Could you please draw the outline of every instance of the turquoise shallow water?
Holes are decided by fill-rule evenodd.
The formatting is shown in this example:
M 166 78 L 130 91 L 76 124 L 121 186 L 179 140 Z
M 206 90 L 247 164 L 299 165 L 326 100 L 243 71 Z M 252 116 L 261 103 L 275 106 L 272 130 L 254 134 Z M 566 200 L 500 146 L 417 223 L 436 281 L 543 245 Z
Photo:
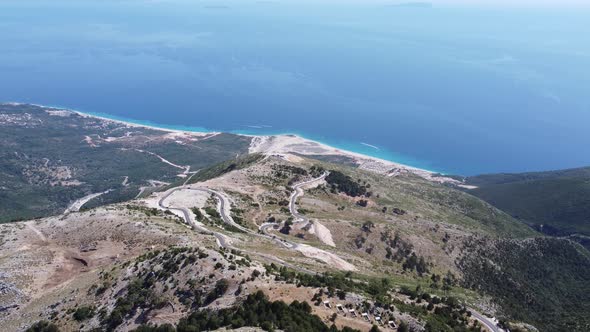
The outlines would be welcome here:
M 0 3 L 0 101 L 14 101 L 53 105 L 179 129 L 191 129 L 256 134 L 293 133 L 337 147 L 436 171 L 469 175 L 487 172 L 510 172 L 553 169 L 590 165 L 587 144 L 590 140 L 590 42 L 590 11 L 558 9 L 545 10 L 485 9 L 435 6 L 431 8 L 405 8 L 369 2 L 338 4 L 319 2 L 312 3 L 236 1 L 130 1 L 100 0 L 74 1 L 6 0 Z
M 399 156 L 387 151 L 384 151 L 377 147 L 369 147 L 362 144 L 354 144 L 343 142 L 334 142 L 321 137 L 311 137 L 301 133 L 295 132 L 274 132 L 271 130 L 267 130 L 264 135 L 274 135 L 289 134 L 296 135 L 325 144 L 335 147 L 342 150 L 349 151 L 383 159 L 428 170 L 435 172 L 441 172 L 436 170 L 420 167 L 420 162 L 416 160 L 407 159 L 407 157 Z M 159 128 L 192 132 L 211 132 L 215 131 L 205 128 L 188 126 L 159 124 L 146 120 L 142 121 L 104 113 L 96 112 L 82 112 L 85 114 L 135 124 Z M 260 130 L 231 130 L 230 133 L 245 135 L 261 135 Z

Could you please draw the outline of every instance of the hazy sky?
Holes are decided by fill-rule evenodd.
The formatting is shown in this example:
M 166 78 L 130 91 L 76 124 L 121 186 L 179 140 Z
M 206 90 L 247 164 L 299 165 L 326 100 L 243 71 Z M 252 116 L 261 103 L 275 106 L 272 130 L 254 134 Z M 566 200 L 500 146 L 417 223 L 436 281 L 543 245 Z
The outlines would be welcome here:
M 99 0 L 106 2 L 119 2 L 123 3 L 127 2 L 148 3 L 167 3 L 182 2 L 198 4 L 208 4 L 212 3 L 220 5 L 229 4 L 236 2 L 246 3 L 251 2 L 278 3 L 319 3 L 364 3 L 385 4 L 389 5 L 413 3 L 413 2 L 430 3 L 437 6 L 452 5 L 457 5 L 475 7 L 479 6 L 501 8 L 516 8 L 520 7 L 529 8 L 579 8 L 581 7 L 590 9 L 590 0 Z M 4 4 L 9 3 L 20 4 L 25 3 L 29 4 L 42 3 L 48 4 L 69 3 L 75 3 L 80 0 L 1 0 Z
M 520 7 L 533 8 L 545 8 L 549 7 L 568 8 L 574 8 L 579 7 L 590 8 L 590 0 L 277 0 L 275 1 L 271 0 L 268 2 L 287 2 L 291 1 L 302 2 L 312 2 L 349 3 L 360 2 L 367 3 L 390 4 L 402 4 L 416 2 L 424 2 L 431 3 L 435 5 L 459 5 L 474 6 L 497 7 L 505 7 L 516 8 Z M 168 1 L 166 0 L 151 0 L 154 1 Z
M 583 6 L 590 7 L 590 0 L 431 0 L 430 2 L 434 4 L 449 4 L 484 5 L 502 6 L 517 7 L 521 6 L 534 7 L 545 7 L 549 6 L 556 7 L 579 6 Z

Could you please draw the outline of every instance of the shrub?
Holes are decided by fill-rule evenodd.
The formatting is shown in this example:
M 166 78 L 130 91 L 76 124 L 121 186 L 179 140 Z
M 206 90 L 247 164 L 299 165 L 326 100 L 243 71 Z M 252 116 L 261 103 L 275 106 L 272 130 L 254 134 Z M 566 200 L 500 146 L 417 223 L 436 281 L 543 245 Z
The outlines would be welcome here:
M 94 316 L 95 312 L 95 311 L 94 307 L 88 306 L 82 306 L 78 308 L 77 308 L 73 315 L 73 318 L 77 321 L 83 321 L 88 319 Z

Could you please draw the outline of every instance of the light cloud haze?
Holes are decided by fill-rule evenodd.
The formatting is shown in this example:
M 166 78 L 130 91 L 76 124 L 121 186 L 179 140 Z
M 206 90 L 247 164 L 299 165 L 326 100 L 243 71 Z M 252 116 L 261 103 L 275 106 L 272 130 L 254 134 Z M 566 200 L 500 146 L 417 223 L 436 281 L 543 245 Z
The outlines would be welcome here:
M 277 3 L 283 2 L 330 3 L 369 3 L 393 5 L 400 4 L 425 3 L 429 3 L 436 6 L 444 6 L 448 5 L 453 6 L 484 7 L 509 8 L 586 8 L 590 9 L 590 0 L 431 0 L 429 1 L 425 0 L 407 1 L 401 0 L 397 1 L 381 0 L 276 0 Z

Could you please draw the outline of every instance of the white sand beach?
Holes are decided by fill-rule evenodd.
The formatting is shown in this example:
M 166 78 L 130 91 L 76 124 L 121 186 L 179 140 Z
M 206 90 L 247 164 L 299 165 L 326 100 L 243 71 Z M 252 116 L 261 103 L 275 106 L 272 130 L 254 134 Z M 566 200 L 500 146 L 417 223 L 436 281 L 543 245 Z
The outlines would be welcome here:
M 275 135 L 273 136 L 254 136 L 250 148 L 250 153 L 263 153 L 269 155 L 281 155 L 286 157 L 290 154 L 311 155 L 329 155 L 347 157 L 354 161 L 360 168 L 389 176 L 393 176 L 405 173 L 411 173 L 435 182 L 460 184 L 460 182 L 451 178 L 439 176 L 434 172 L 382 159 L 340 149 L 295 135 Z
M 280 135 L 244 135 L 252 138 L 249 150 L 250 153 L 262 153 L 266 155 L 279 155 L 289 159 L 297 159 L 297 154 L 302 155 L 330 155 L 350 158 L 355 163 L 362 169 L 390 176 L 395 176 L 406 173 L 414 174 L 430 181 L 441 183 L 452 183 L 456 185 L 463 185 L 460 181 L 447 177 L 441 176 L 434 172 L 402 164 L 387 160 L 337 148 L 299 136 L 290 134 L 284 134 Z M 141 124 L 94 115 L 72 110 L 36 105 L 45 108 L 48 113 L 64 116 L 66 112 L 71 112 L 84 117 L 90 117 L 100 119 L 107 122 L 119 123 L 131 128 L 143 128 L 167 132 L 171 133 L 174 137 L 190 137 L 209 138 L 221 133 L 218 132 L 206 132 L 190 131 L 158 127 L 157 125 L 149 125 Z

